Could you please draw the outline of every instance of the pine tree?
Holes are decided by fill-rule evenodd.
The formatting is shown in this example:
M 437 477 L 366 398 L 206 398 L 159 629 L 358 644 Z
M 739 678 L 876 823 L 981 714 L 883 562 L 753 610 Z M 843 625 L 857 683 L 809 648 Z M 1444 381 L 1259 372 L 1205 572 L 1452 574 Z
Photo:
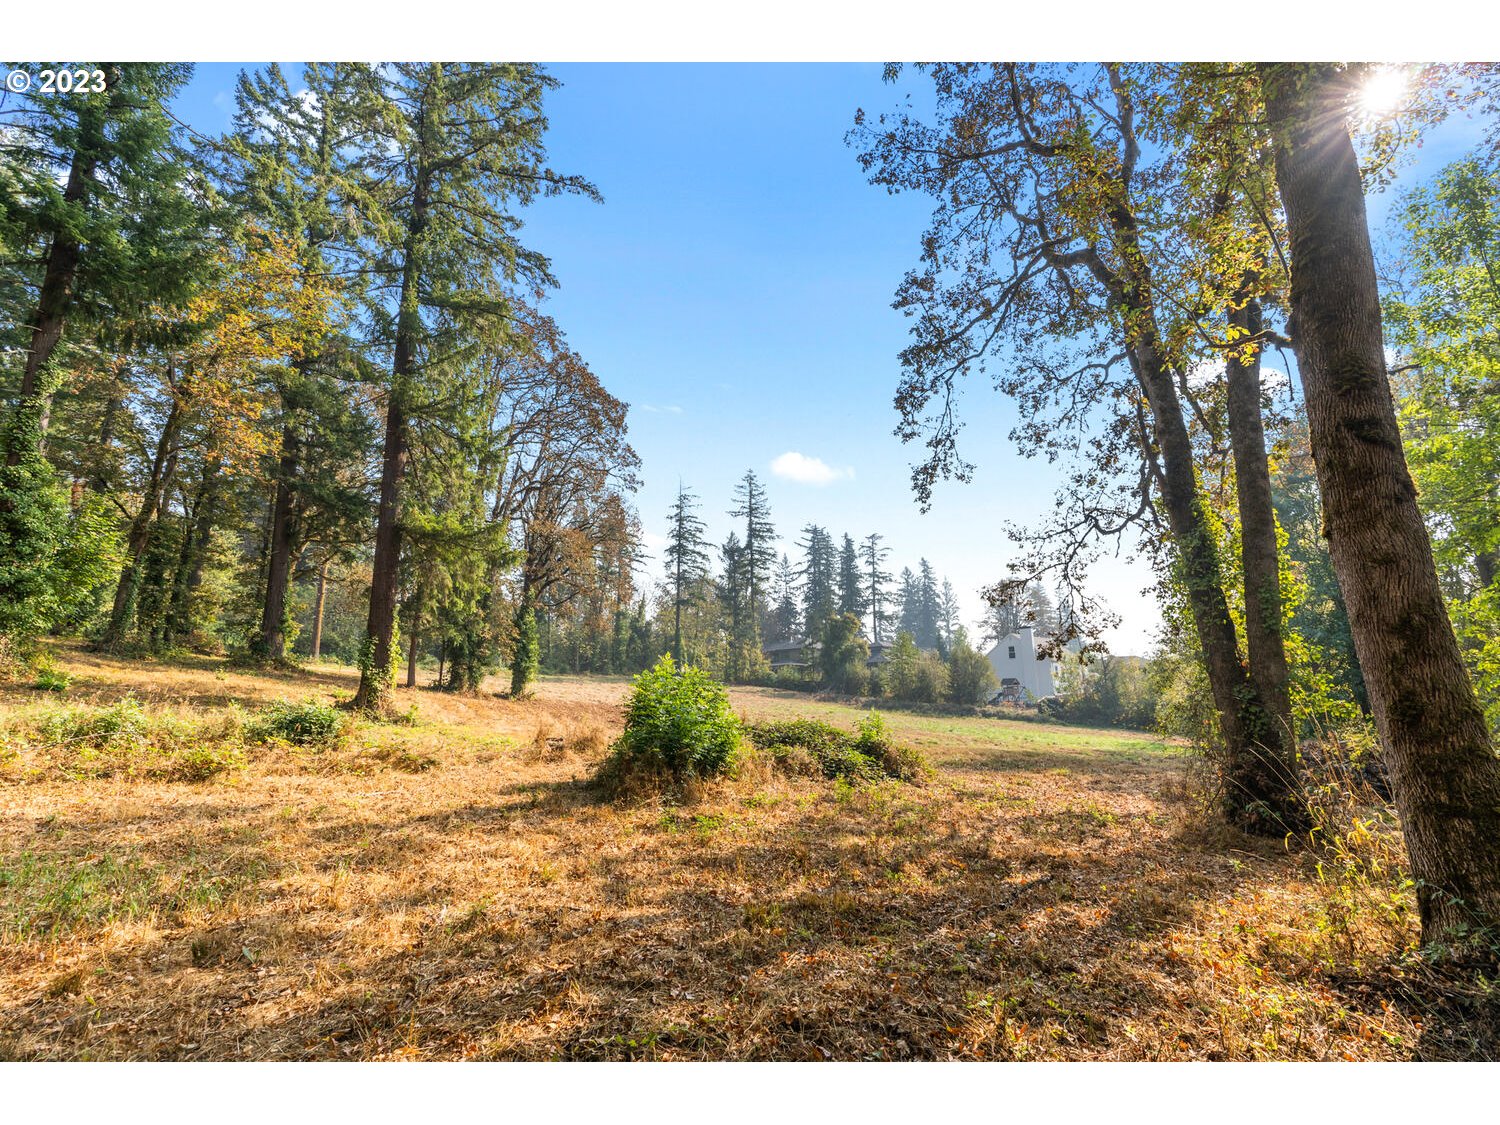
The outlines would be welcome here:
M 836 583 L 836 554 L 832 539 L 826 529 L 808 523 L 803 529 L 803 537 L 798 544 L 803 554 L 803 563 L 799 572 L 804 636 L 811 640 L 821 638 L 826 621 L 837 611 L 838 597 Z
M 844 534 L 842 542 L 838 566 L 838 612 L 862 618 L 866 608 L 866 601 L 857 548 L 851 536 Z
M 703 535 L 705 524 L 695 514 L 699 501 L 679 483 L 678 495 L 668 512 L 668 542 L 664 553 L 671 592 L 671 603 L 673 610 L 673 656 L 679 668 L 686 665 L 682 635 L 682 611 L 691 605 L 698 582 L 707 573 L 708 551 Z
M 862 579 L 864 586 L 866 604 L 870 617 L 872 643 L 881 644 L 892 616 L 885 608 L 887 601 L 886 590 L 891 578 L 891 574 L 883 569 L 883 565 L 890 552 L 889 548 L 882 546 L 883 537 L 876 533 L 871 533 L 861 543 Z
M 773 601 L 771 613 L 771 634 L 779 642 L 789 642 L 795 639 L 799 631 L 799 613 L 797 599 L 797 581 L 796 572 L 787 555 L 783 553 L 778 563 L 773 582 Z
M 32 92 L 4 116 L 6 175 L 0 178 L 0 244 L 8 248 L 0 292 L 36 293 L 28 307 L 11 309 L 5 343 L 17 345 L 25 354 L 15 416 L 29 418 L 28 426 L 8 425 L 4 437 L 6 463 L 15 466 L 28 451 L 39 449 L 47 431 L 52 398 L 67 368 L 66 331 L 70 319 L 81 312 L 107 337 L 109 317 L 128 316 L 147 304 L 181 301 L 199 270 L 206 249 L 201 229 L 202 206 L 189 189 L 195 174 L 165 104 L 192 74 L 189 64 L 113 63 L 97 68 L 102 80 L 65 92 Z
M 757 644 L 762 620 L 766 612 L 772 569 L 776 563 L 775 533 L 765 492 L 754 472 L 748 470 L 735 489 L 736 506 L 728 512 L 731 517 L 744 519 L 745 576 L 750 625 L 754 632 L 753 643 Z
M 950 581 L 945 578 L 942 583 L 938 609 L 940 637 L 943 651 L 947 653 L 952 651 L 956 635 L 962 631 L 961 610 Z
M 117 63 L 98 67 L 99 81 L 52 95 L 34 91 L 0 112 L 5 157 L 0 196 L 0 352 L 20 357 L 20 386 L 7 389 L 14 406 L 0 420 L 0 633 L 22 645 L 83 609 L 98 582 L 121 563 L 110 536 L 110 511 L 102 497 L 70 495 L 42 450 L 48 434 L 54 396 L 83 358 L 73 342 L 92 345 L 89 366 L 108 353 L 156 307 L 180 307 L 202 271 L 207 248 L 203 187 L 163 103 L 189 78 L 191 67 L 180 64 Z M 100 436 L 105 437 L 122 398 L 123 359 L 105 359 L 116 373 Z M 108 462 L 107 439 L 99 443 L 95 464 Z
M 917 636 L 921 629 L 921 589 L 916 577 L 909 567 L 904 567 L 897 581 L 897 632 L 907 634 L 915 645 Z
M 384 709 L 398 599 L 401 511 L 413 418 L 437 407 L 444 365 L 462 361 L 484 343 L 502 341 L 514 316 L 514 286 L 540 288 L 554 283 L 547 259 L 517 243 L 515 210 L 542 194 L 574 192 L 598 198 L 595 189 L 581 178 L 559 176 L 544 165 L 542 98 L 557 82 L 532 64 L 392 63 L 381 69 L 383 113 L 371 123 L 372 177 L 381 186 L 371 202 L 379 207 L 377 236 L 369 240 L 369 267 L 379 279 L 372 314 L 391 353 L 367 641 L 354 709 L 376 712 Z M 531 603 L 523 596 L 520 621 L 523 625 Z
M 353 248 L 366 232 L 361 217 L 369 190 L 369 152 L 354 139 L 375 110 L 379 92 L 369 68 L 345 64 L 307 64 L 295 91 L 280 67 L 273 64 L 261 73 L 240 75 L 236 96 L 237 109 L 225 176 L 233 199 L 242 212 L 287 237 L 301 271 L 308 279 L 337 279 L 339 299 L 352 304 L 358 272 Z M 278 662 L 286 657 L 287 597 L 293 573 L 319 514 L 313 511 L 320 496 L 348 515 L 365 501 L 363 495 L 349 495 L 342 468 L 371 440 L 346 407 L 359 358 L 357 346 L 333 336 L 334 324 L 325 322 L 311 338 L 300 342 L 300 355 L 271 374 L 281 432 L 272 473 L 275 484 L 261 621 L 250 648 L 263 658 Z

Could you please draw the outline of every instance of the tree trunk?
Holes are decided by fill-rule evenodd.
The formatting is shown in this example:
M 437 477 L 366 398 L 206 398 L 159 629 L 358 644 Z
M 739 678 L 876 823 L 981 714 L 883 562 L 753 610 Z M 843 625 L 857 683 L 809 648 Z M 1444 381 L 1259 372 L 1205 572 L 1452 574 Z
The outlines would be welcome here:
M 128 533 L 126 550 L 127 560 L 117 585 L 109 622 L 99 642 L 99 648 L 107 650 L 119 645 L 129 628 L 134 615 L 141 577 L 141 561 L 149 546 L 157 512 L 166 494 L 174 474 L 177 454 L 176 439 L 181 417 L 181 399 L 174 393 L 171 406 L 156 447 L 146 487 L 143 491 L 141 506 L 132 522 Z
M 114 374 L 102 416 L 95 449 L 93 453 L 95 460 L 94 470 L 88 481 L 88 487 L 97 494 L 103 495 L 108 491 L 114 472 L 109 462 L 114 440 L 115 425 L 126 393 L 125 378 L 126 360 L 121 360 L 115 364 Z
M 1109 212 L 1113 231 L 1124 252 L 1116 297 L 1126 310 L 1126 352 L 1149 405 L 1154 442 L 1161 460 L 1161 490 L 1218 719 L 1225 750 L 1219 771 L 1224 811 L 1232 822 L 1251 832 L 1273 835 L 1302 830 L 1308 821 L 1294 758 L 1276 735 L 1264 704 L 1238 653 L 1238 640 L 1225 595 L 1222 567 L 1197 477 L 1191 440 L 1172 373 L 1162 352 L 1155 321 L 1153 285 L 1129 200 L 1123 196 Z
M 169 646 L 190 635 L 192 630 L 190 610 L 191 597 L 200 585 L 218 497 L 219 458 L 215 457 L 206 464 L 190 512 L 190 521 L 184 530 L 183 540 L 174 577 L 172 594 L 163 641 Z
M 419 653 L 419 644 L 423 606 L 423 592 L 419 586 L 413 598 L 411 612 L 410 634 L 406 678 L 406 687 L 414 689 L 417 685 L 417 668 Z
M 1261 410 L 1261 371 L 1259 344 L 1248 358 L 1233 352 L 1226 363 L 1228 429 L 1235 467 L 1236 489 L 1241 532 L 1247 651 L 1251 678 L 1274 729 L 1266 734 L 1283 742 L 1282 752 L 1286 761 L 1295 763 L 1296 745 L 1292 722 L 1288 668 L 1283 635 L 1283 605 L 1280 583 L 1277 531 Z M 1243 336 L 1255 336 L 1263 330 L 1259 301 L 1250 300 L 1229 312 L 1229 322 Z
M 259 655 L 271 661 L 283 661 L 286 656 L 285 631 L 286 599 L 294 563 L 298 497 L 293 483 L 299 464 L 299 440 L 295 426 L 289 419 L 283 430 L 273 509 L 265 593 L 259 641 Z
M 430 171 L 419 167 L 414 192 L 413 211 L 406 238 L 388 405 L 365 651 L 361 660 L 361 680 L 350 708 L 374 714 L 385 709 L 385 696 L 391 685 L 393 640 L 398 598 L 400 539 L 399 517 L 401 497 L 408 457 L 407 385 L 415 370 L 417 336 L 420 326 L 418 242 L 427 222 Z
M 327 573 L 329 562 L 325 556 L 320 565 L 318 575 L 317 590 L 311 642 L 311 658 L 315 661 L 320 658 L 323 621 L 326 596 Z
M 1417 890 L 1424 941 L 1448 940 L 1500 925 L 1500 766 L 1446 612 L 1429 539 L 1403 452 L 1385 365 L 1379 298 L 1359 167 L 1348 129 L 1341 75 L 1332 64 L 1259 64 L 1275 145 L 1276 175 L 1288 223 L 1294 335 L 1331 558 L 1349 611 L 1350 625 L 1391 776 Z

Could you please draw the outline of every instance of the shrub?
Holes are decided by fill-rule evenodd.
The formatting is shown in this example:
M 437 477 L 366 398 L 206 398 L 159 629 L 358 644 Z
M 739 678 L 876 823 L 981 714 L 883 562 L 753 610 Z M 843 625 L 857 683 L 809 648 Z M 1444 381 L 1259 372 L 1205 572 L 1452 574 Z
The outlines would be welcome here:
M 646 767 L 651 772 L 665 774 L 675 779 L 715 776 L 726 772 L 731 765 L 741 738 L 740 724 L 730 708 L 725 688 L 696 667 L 676 668 L 670 656 L 665 656 L 652 668 L 637 676 L 627 709 L 625 731 L 615 744 L 612 758 Z
M 938 703 L 944 699 L 948 690 L 948 671 L 946 666 L 936 654 L 923 653 L 914 668 L 910 694 L 907 698 L 915 702 L 928 703 Z
M 332 746 L 342 741 L 348 734 L 349 725 L 347 717 L 331 705 L 311 700 L 298 704 L 278 701 L 269 706 L 253 727 L 254 736 L 261 741 L 279 740 L 299 746 Z
M 107 707 L 76 707 L 47 711 L 30 724 L 35 736 L 22 738 L 43 769 L 56 769 L 66 776 L 97 777 L 123 776 L 171 781 L 202 781 L 245 765 L 240 714 L 235 708 L 213 718 L 197 718 L 165 713 L 149 713 L 131 696 Z
M 71 709 L 45 715 L 39 724 L 41 733 L 50 743 L 97 751 L 137 751 L 146 748 L 151 724 L 145 711 L 132 695 L 104 708 Z
M 853 746 L 857 752 L 878 764 L 887 776 L 915 784 L 926 778 L 929 768 L 919 752 L 914 749 L 897 745 L 892 739 L 884 721 L 878 713 L 871 711 L 857 726 Z
M 948 660 L 948 700 L 958 705 L 979 705 L 988 701 L 999 687 L 993 669 L 987 657 L 968 644 L 966 638 L 960 638 L 954 644 Z
M 826 723 L 814 720 L 794 720 L 751 725 L 749 734 L 753 745 L 771 754 L 784 773 L 799 774 L 807 772 L 805 765 L 809 756 L 816 762 L 826 778 L 852 781 L 875 780 L 885 776 L 918 784 L 929 770 L 916 750 L 895 745 L 880 715 L 873 712 L 859 723 L 852 734 Z
M 822 674 L 825 685 L 834 691 L 846 694 L 861 694 L 869 684 L 866 666 L 869 653 L 868 645 L 860 635 L 861 624 L 859 618 L 853 614 L 845 613 L 831 617 L 825 625 L 820 658 Z

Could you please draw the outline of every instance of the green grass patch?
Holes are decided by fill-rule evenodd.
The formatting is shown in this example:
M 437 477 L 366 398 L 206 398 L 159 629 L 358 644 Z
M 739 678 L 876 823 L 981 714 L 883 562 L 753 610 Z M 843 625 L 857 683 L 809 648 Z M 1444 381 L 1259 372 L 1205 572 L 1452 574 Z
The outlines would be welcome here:
M 145 863 L 138 855 L 102 855 L 82 857 L 38 854 L 27 851 L 0 861 L 0 941 L 53 940 L 75 930 L 164 916 L 213 911 L 266 876 L 268 867 L 259 859 L 236 867 L 219 868 L 193 858 L 176 870 Z

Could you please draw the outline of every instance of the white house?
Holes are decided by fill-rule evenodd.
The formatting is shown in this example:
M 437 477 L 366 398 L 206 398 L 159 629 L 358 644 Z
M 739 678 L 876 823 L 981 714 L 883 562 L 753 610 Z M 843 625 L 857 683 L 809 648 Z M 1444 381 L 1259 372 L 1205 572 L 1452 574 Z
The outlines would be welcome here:
M 1001 639 L 988 653 L 987 657 L 1001 686 L 999 697 L 1018 700 L 1047 698 L 1056 694 L 1055 674 L 1058 664 L 1049 658 L 1038 656 L 1033 628 L 1028 626 Z

